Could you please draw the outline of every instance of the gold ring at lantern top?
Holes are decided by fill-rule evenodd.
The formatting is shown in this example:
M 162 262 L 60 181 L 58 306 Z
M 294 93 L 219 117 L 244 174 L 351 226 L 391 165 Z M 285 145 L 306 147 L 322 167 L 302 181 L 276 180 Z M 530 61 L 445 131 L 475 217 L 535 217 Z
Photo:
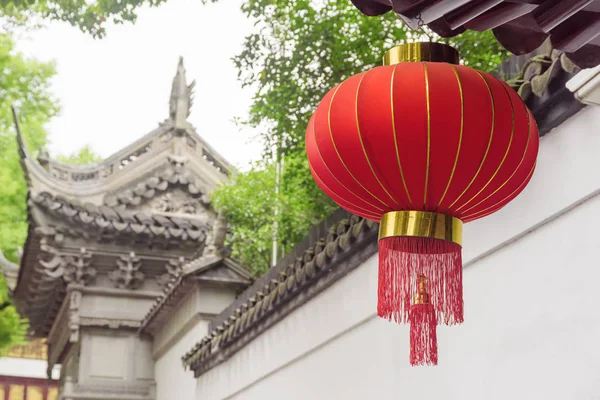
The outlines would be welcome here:
M 379 232 L 379 238 L 407 236 L 433 238 L 453 242 L 462 246 L 462 220 L 448 215 L 430 212 L 420 211 L 396 211 L 384 214 L 381 218 Z
M 383 65 L 387 66 L 397 64 L 401 62 L 444 62 L 452 64 L 459 64 L 459 54 L 456 49 L 446 44 L 430 42 L 417 42 L 413 43 L 407 43 L 394 47 L 386 52 L 383 57 Z

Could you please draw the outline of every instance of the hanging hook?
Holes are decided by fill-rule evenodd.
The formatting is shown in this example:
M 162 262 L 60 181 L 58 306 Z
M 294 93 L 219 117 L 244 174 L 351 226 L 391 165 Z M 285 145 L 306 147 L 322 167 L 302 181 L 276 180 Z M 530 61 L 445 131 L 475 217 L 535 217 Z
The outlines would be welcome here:
M 422 18 L 422 14 L 420 13 L 419 13 L 416 18 L 417 22 L 417 30 L 418 30 L 422 29 L 425 24 Z

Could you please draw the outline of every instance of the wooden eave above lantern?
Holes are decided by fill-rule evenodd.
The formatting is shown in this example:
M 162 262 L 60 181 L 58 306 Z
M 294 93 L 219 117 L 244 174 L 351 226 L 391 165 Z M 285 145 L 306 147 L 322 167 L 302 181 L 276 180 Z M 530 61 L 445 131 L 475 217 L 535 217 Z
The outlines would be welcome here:
M 366 16 L 378 16 L 393 10 L 410 28 L 415 29 L 424 24 L 441 37 L 453 37 L 468 30 L 481 31 L 492 30 L 496 38 L 507 50 L 516 55 L 523 55 L 533 51 L 549 38 L 554 48 L 565 52 L 574 63 L 583 68 L 592 67 L 600 63 L 600 0 L 352 0 L 353 4 Z

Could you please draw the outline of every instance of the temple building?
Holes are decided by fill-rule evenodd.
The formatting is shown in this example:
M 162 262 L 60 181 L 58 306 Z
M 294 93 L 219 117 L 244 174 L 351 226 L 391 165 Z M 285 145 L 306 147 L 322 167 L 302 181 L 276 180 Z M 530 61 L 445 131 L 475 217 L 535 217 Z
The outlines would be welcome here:
M 98 164 L 79 166 L 65 165 L 42 154 L 37 160 L 33 158 L 22 138 L 16 113 L 15 117 L 23 168 L 29 188 L 28 198 L 29 232 L 24 247 L 13 297 L 21 314 L 29 318 L 32 338 L 46 339 L 48 376 L 57 364 L 61 365 L 58 381 L 61 399 L 155 399 L 157 388 L 155 370 L 170 369 L 174 358 L 179 365 L 183 348 L 173 358 L 171 354 L 184 332 L 184 327 L 178 325 L 181 313 L 190 312 L 193 318 L 183 322 L 199 336 L 196 325 L 202 326 L 233 301 L 238 294 L 252 282 L 250 273 L 228 257 L 223 248 L 226 229 L 224 222 L 211 206 L 208 194 L 232 172 L 230 164 L 203 140 L 187 120 L 192 103 L 194 83 L 187 85 L 182 59 L 173 82 L 167 117 L 155 130 Z M 191 302 L 185 307 L 173 308 L 172 300 L 164 301 L 165 293 L 179 293 L 183 287 Z M 151 309 L 170 310 L 168 316 L 177 321 L 165 325 L 165 315 L 156 312 L 148 314 Z M 151 335 L 138 333 L 144 322 Z
M 547 43 L 532 53 L 509 58 L 497 72 L 520 94 L 536 118 L 541 136 L 537 169 L 528 187 L 512 203 L 490 217 L 464 226 L 464 274 L 465 324 L 438 330 L 439 363 L 438 367 L 409 367 L 408 326 L 391 324 L 377 317 L 377 224 L 340 210 L 310 230 L 308 237 L 264 275 L 254 280 L 246 268 L 230 258 L 224 244 L 228 224 L 212 207 L 207 195 L 233 172 L 232 167 L 201 138 L 187 121 L 191 106 L 193 84 L 188 85 L 181 61 L 173 83 L 168 118 L 149 134 L 101 163 L 77 167 L 64 165 L 43 155 L 35 161 L 20 138 L 22 162 L 29 186 L 28 209 L 30 226 L 13 294 L 20 311 L 30 319 L 32 337 L 47 342 L 47 374 L 57 368 L 58 399 L 182 400 L 335 399 L 495 399 L 520 398 L 552 400 L 598 398 L 600 367 L 600 317 L 595 306 L 600 301 L 596 227 L 600 225 L 600 156 L 599 70 L 582 70 L 563 53 Z M 5 271 L 15 277 L 15 266 Z

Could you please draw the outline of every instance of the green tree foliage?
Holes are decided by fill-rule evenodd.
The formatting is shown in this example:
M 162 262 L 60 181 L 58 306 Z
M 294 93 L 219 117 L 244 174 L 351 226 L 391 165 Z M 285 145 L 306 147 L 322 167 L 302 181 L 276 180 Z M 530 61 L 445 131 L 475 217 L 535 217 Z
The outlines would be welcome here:
M 138 9 L 144 5 L 157 6 L 165 0 L 100 0 L 96 1 L 78 0 L 0 0 L 0 26 L 6 31 L 18 26 L 38 27 L 43 20 L 51 20 L 64 21 L 97 38 L 105 36 L 105 23 L 121 24 L 136 21 Z
M 9 299 L 7 287 L 2 274 L 0 274 L 0 355 L 13 345 L 20 344 L 24 342 L 28 326 L 27 321 L 22 319 L 19 315 Z
M 10 106 L 14 104 L 20 111 L 22 129 L 29 148 L 35 155 L 47 140 L 44 124 L 58 112 L 57 102 L 50 93 L 50 78 L 56 73 L 53 63 L 43 63 L 26 58 L 14 51 L 12 39 L 5 35 L 0 35 L 0 203 L 0 248 L 9 260 L 17 261 L 17 249 L 24 241 L 26 234 L 26 195 L 27 189 L 20 163 Z
M 50 79 L 55 72 L 53 64 L 27 59 L 14 51 L 12 39 L 5 35 L 0 35 L 0 214 L 0 248 L 10 261 L 17 262 L 17 251 L 25 239 L 27 229 L 25 197 L 27 189 L 21 168 L 15 133 L 13 127 L 10 105 L 15 104 L 22 112 L 22 124 L 28 146 L 36 153 L 46 142 L 46 135 L 43 126 L 58 110 L 55 99 L 49 93 Z M 0 351 L 23 340 L 27 327 L 26 322 L 22 321 L 15 308 L 10 302 L 4 278 L 0 277 Z
M 276 207 L 285 201 L 274 189 L 276 185 L 276 173 L 274 164 L 266 165 L 258 163 L 248 172 L 237 175 L 233 184 L 224 186 L 221 190 L 214 191 L 212 196 L 213 206 L 222 211 L 230 221 L 238 221 L 228 238 L 232 247 L 232 251 L 236 259 L 248 265 L 263 268 L 269 266 L 271 246 L 273 240 L 274 218 Z
M 392 12 L 380 17 L 364 17 L 352 4 L 350 0 L 246 0 L 241 9 L 256 22 L 256 31 L 246 38 L 243 51 L 233 58 L 242 84 L 257 89 L 248 116 L 242 123 L 261 129 L 264 148 L 263 162 L 253 167 L 251 171 L 237 176 L 235 180 L 214 193 L 215 204 L 222 209 L 231 226 L 230 241 L 234 256 L 260 273 L 268 266 L 272 240 L 270 235 L 277 225 L 277 235 L 282 251 L 289 251 L 306 233 L 309 227 L 323 218 L 335 209 L 335 205 L 324 195 L 312 180 L 304 153 L 304 134 L 311 114 L 327 91 L 350 76 L 381 64 L 382 56 L 387 49 L 409 40 L 440 40 L 427 30 L 409 31 Z M 488 71 L 494 69 L 507 54 L 490 33 L 469 32 L 456 38 L 442 40 L 457 47 L 465 64 Z M 273 148 L 279 159 L 285 160 L 283 172 L 277 185 L 273 165 Z M 280 191 L 278 197 L 273 196 L 276 185 Z M 256 185 L 256 177 L 261 178 L 262 185 Z M 280 210 L 276 217 L 274 210 Z
M 18 262 L 18 249 L 22 246 L 27 234 L 27 220 L 26 203 L 27 187 L 21 165 L 11 111 L 11 105 L 18 107 L 22 133 L 31 153 L 35 157 L 48 141 L 44 126 L 58 111 L 57 100 L 50 94 L 50 79 L 56 73 L 53 63 L 44 63 L 25 58 L 14 50 L 13 42 L 9 36 L 0 34 L 0 249 L 11 262 Z M 6 285 L 0 273 L 0 353 L 6 348 L 23 340 L 27 329 L 26 321 L 22 320 L 10 302 Z M 98 157 L 87 145 L 79 152 L 61 158 L 65 163 L 85 163 L 98 161 Z
M 15 105 L 19 112 L 22 133 L 29 149 L 34 157 L 38 155 L 40 149 L 47 144 L 47 136 L 43 126 L 58 112 L 58 102 L 50 92 L 50 79 L 55 73 L 54 63 L 44 63 L 25 58 L 14 51 L 12 39 L 5 35 L 0 35 L 0 200 L 0 248 L 9 260 L 17 261 L 17 250 L 25 240 L 27 228 L 26 213 L 26 201 L 27 187 L 21 167 L 10 105 Z M 59 160 L 73 164 L 81 164 L 99 161 L 99 157 L 86 145 L 80 151 L 68 156 L 58 156 Z

